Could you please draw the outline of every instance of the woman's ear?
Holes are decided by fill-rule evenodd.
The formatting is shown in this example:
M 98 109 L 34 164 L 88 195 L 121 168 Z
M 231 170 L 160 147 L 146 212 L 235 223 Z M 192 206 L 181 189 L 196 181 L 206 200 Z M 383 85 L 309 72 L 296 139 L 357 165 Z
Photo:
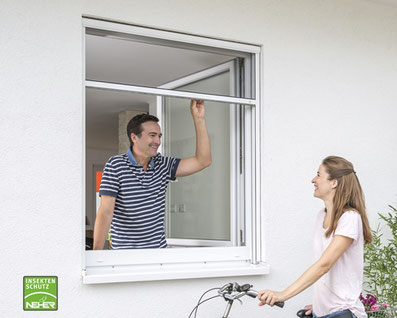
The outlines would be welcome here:
M 332 189 L 335 189 L 336 188 L 338 184 L 338 180 L 337 179 L 333 179 L 332 182 Z

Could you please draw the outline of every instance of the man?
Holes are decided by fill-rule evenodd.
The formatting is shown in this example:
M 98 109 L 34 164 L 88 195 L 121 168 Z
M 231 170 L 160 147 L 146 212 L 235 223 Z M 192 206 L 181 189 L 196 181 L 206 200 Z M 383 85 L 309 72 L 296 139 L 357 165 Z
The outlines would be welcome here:
M 172 158 L 163 156 L 156 151 L 160 145 L 162 136 L 157 117 L 145 114 L 135 116 L 127 125 L 127 132 L 131 145 L 126 154 L 122 154 L 111 157 L 106 164 L 104 169 L 100 188 L 101 202 L 96 218 L 94 232 L 94 249 L 103 249 L 107 234 L 111 224 L 112 249 L 151 248 L 162 248 L 167 247 L 164 228 L 165 204 L 165 195 L 168 181 L 176 178 L 193 174 L 209 166 L 211 162 L 210 143 L 205 121 L 205 110 L 203 101 L 192 100 L 190 107 L 196 131 L 196 153 L 194 157 L 183 159 Z

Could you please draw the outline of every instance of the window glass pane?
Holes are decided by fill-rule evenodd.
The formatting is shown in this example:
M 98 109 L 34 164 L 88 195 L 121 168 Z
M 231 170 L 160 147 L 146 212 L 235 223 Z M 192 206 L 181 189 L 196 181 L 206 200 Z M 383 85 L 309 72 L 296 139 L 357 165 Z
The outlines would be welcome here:
M 246 98 L 254 98 L 249 91 L 240 87 L 240 73 L 244 74 L 243 68 L 238 65 L 244 65 L 248 54 L 242 53 L 240 57 L 233 51 L 229 54 L 227 50 L 219 50 L 207 51 L 190 46 L 189 48 L 178 46 L 178 43 L 169 41 L 159 43 L 143 37 L 135 37 L 119 33 L 99 34 L 86 34 L 86 80 L 150 87 L 162 87 L 169 89 Z M 227 73 L 229 78 L 229 90 L 220 91 L 213 88 L 201 89 L 197 86 L 173 88 L 169 85 L 182 78 L 191 77 L 202 78 L 206 71 L 216 67 L 218 73 Z
M 149 105 L 156 105 L 156 96 L 140 94 L 128 92 L 107 90 L 90 88 L 86 88 L 86 173 L 86 237 L 86 249 L 92 249 L 93 237 L 93 231 L 100 200 L 98 193 L 101 175 L 100 173 L 109 158 L 120 153 L 125 153 L 129 144 L 126 129 L 127 121 L 137 114 L 149 112 Z M 105 244 L 105 249 L 108 249 L 108 240 Z
M 118 91 L 93 88 L 86 88 L 86 144 L 87 148 L 101 149 L 108 150 L 118 153 L 119 149 L 119 139 L 121 134 L 125 138 L 126 132 L 119 130 L 119 121 L 122 113 L 128 111 L 145 113 L 149 113 L 149 105 L 156 105 L 156 96 L 152 95 L 142 94 L 125 91 Z M 122 151 L 126 151 L 123 147 Z
M 230 241 L 234 234 L 230 234 L 231 224 L 230 192 L 231 184 L 231 163 L 230 148 L 231 124 L 230 115 L 234 106 L 224 103 L 209 102 L 205 101 L 206 121 L 211 143 L 212 161 L 211 166 L 193 175 L 179 178 L 177 182 L 168 184 L 167 218 L 167 238 L 174 238 Z M 136 93 L 93 88 L 86 88 L 86 219 L 87 245 L 92 245 L 92 232 L 100 202 L 98 195 L 98 173 L 110 157 L 120 153 L 125 153 L 129 145 L 126 129 L 126 125 L 131 118 L 139 113 L 148 113 L 151 108 L 156 108 L 158 101 L 158 96 Z M 190 110 L 190 99 L 163 97 L 164 115 L 161 124 L 161 129 L 163 133 L 163 155 L 185 158 L 194 156 L 196 143 L 194 126 Z M 227 72 L 200 81 L 184 85 L 187 90 L 195 87 L 199 90 L 207 88 L 225 92 L 229 89 Z M 175 213 L 170 211 L 171 203 L 174 207 Z M 108 248 L 107 242 L 104 248 Z M 205 246 L 214 246 L 210 244 Z
M 180 86 L 175 89 L 180 90 L 195 92 L 211 94 L 228 95 L 231 90 L 230 83 L 230 73 L 228 70 L 227 72 L 223 72 L 219 74 L 213 75 L 186 85 Z
M 230 115 L 232 106 L 223 103 L 205 102 L 206 120 L 211 143 L 212 162 L 211 166 L 193 175 L 181 178 L 170 184 L 168 192 L 168 215 L 167 225 L 169 238 L 215 240 L 231 241 L 231 210 L 230 197 L 231 181 L 230 130 Z M 165 122 L 167 136 L 165 145 L 167 154 L 174 157 L 183 158 L 190 157 L 195 154 L 196 137 L 192 118 L 190 112 L 188 100 L 167 97 L 164 104 Z M 213 77 L 187 85 L 183 88 L 191 88 L 195 86 L 200 89 L 217 87 L 221 91 L 228 91 L 227 76 L 223 75 Z

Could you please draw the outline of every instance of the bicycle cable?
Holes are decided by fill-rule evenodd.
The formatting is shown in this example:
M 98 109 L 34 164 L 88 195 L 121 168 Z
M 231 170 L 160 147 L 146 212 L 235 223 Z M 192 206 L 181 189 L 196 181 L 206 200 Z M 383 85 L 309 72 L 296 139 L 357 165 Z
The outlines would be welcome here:
M 191 318 L 191 316 L 196 309 L 202 304 L 205 302 L 218 297 L 222 297 L 219 295 L 215 295 L 217 296 L 213 296 L 206 299 L 201 302 L 202 303 L 197 304 L 191 312 L 188 318 Z
M 204 296 L 204 295 L 213 290 L 218 290 L 221 288 L 216 287 L 218 288 L 212 288 L 208 290 L 203 293 L 198 301 L 196 307 L 195 306 L 196 310 L 194 317 L 195 318 L 196 318 L 198 310 L 198 305 L 199 307 L 200 302 Z

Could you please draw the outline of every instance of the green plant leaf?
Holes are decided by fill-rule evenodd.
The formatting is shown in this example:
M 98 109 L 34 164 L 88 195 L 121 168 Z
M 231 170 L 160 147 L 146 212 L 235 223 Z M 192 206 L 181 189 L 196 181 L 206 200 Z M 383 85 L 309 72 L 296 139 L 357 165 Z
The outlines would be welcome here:
M 383 244 L 381 239 L 383 234 L 379 224 L 376 229 L 372 231 L 373 237 L 373 243 L 364 246 L 364 259 L 365 263 L 364 270 L 364 274 L 366 279 L 364 285 L 364 291 L 376 295 L 378 298 L 378 303 L 386 303 L 392 306 L 397 306 L 397 246 L 397 209 L 390 205 L 389 206 L 391 211 L 386 214 L 378 213 L 380 219 L 384 221 L 386 226 L 390 228 L 393 238 L 387 240 L 387 242 Z

